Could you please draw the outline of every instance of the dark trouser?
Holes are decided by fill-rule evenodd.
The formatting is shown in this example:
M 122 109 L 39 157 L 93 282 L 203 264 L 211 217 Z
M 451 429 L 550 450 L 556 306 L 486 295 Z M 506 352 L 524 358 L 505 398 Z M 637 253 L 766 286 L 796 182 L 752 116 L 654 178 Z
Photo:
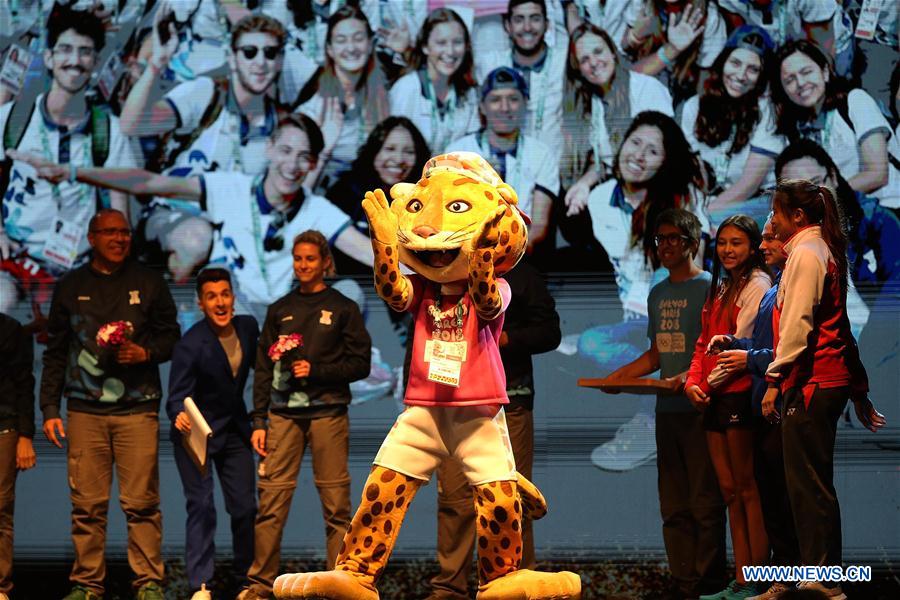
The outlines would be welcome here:
M 702 416 L 698 413 L 656 413 L 656 428 L 658 489 L 663 527 L 663 537 L 671 572 L 682 594 L 689 596 L 720 591 L 725 585 L 726 560 L 725 543 L 725 508 L 707 445 Z
M 75 554 L 70 581 L 102 596 L 106 574 L 105 549 L 108 507 L 114 463 L 119 486 L 119 501 L 126 520 L 128 539 L 127 553 L 129 565 L 137 577 L 132 585 L 137 588 L 151 582 L 161 583 L 165 572 L 161 554 L 161 538 L 162 526 L 159 502 L 158 443 L 158 415 L 154 412 L 115 416 L 70 412 L 67 425 L 68 457 L 68 474 L 72 507 L 72 536 Z
M 174 443 L 174 457 L 184 489 L 187 513 L 185 559 L 189 588 L 194 590 L 211 581 L 214 575 L 216 514 L 212 468 L 214 464 L 221 485 L 226 509 L 231 518 L 233 557 L 233 569 L 239 581 L 244 578 L 253 559 L 254 535 L 254 524 L 256 512 L 255 489 L 255 464 L 249 442 L 233 427 L 224 433 L 224 445 L 216 452 L 208 456 L 206 474 L 201 473 L 182 445 L 180 437 Z
M 771 423 L 761 417 L 754 417 L 754 460 L 755 476 L 760 497 L 765 527 L 772 553 L 771 564 L 788 566 L 799 564 L 799 550 L 796 532 L 785 480 L 785 472 L 781 425 L 777 423 Z
M 782 432 L 786 483 L 795 523 L 800 552 L 800 562 L 804 565 L 842 565 L 842 547 L 840 509 L 833 481 L 833 460 L 837 423 L 848 401 L 849 389 L 845 387 L 824 389 L 816 387 L 806 408 L 802 388 L 793 388 L 784 393 L 784 410 Z
M 471 570 L 476 531 L 474 498 L 472 489 L 456 460 L 445 460 L 438 469 L 438 528 L 437 551 L 441 571 L 431 581 L 431 599 L 458 600 L 472 598 L 468 591 L 468 579 Z M 533 412 L 517 403 L 504 406 L 506 420 L 517 471 L 531 480 L 533 467 Z M 520 568 L 529 569 L 535 566 L 534 545 L 531 520 L 526 519 L 523 524 L 523 553 Z
M 16 462 L 16 453 L 18 434 L 15 430 L 9 430 L 0 434 L 0 593 L 9 594 L 13 588 L 12 575 L 14 528 L 15 481 L 17 475 Z
M 266 442 L 267 456 L 262 463 L 259 481 L 259 506 L 255 526 L 255 556 L 248 573 L 252 591 L 263 597 L 269 597 L 280 565 L 282 535 L 286 524 L 305 448 L 310 446 L 314 479 L 320 498 L 326 533 L 326 559 L 329 570 L 333 567 L 343 539 L 350 522 L 350 477 L 348 469 L 349 441 L 349 418 L 346 413 L 341 416 L 296 420 L 269 413 L 269 424 Z

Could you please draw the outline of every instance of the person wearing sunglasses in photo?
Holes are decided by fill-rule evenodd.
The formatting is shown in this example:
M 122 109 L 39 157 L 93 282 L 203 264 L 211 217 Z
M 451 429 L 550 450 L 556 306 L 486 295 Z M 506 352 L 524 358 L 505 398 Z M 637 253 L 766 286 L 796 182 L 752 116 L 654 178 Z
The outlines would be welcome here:
M 240 311 L 262 318 L 268 305 L 289 291 L 291 285 L 292 259 L 288 241 L 304 230 L 314 228 L 322 232 L 331 244 L 358 261 L 371 265 L 373 256 L 369 239 L 353 227 L 349 217 L 325 198 L 311 193 L 303 187 L 304 178 L 315 165 L 324 142 L 320 130 L 308 116 L 299 114 L 283 117 L 265 147 L 265 157 L 270 164 L 263 174 L 251 175 L 235 171 L 229 172 L 217 171 L 189 177 L 166 176 L 139 169 L 90 169 L 52 163 L 32 154 L 13 153 L 15 159 L 27 162 L 37 169 L 37 176 L 53 182 L 72 180 L 113 189 L 130 190 L 133 194 L 183 198 L 199 205 L 208 215 L 216 231 L 210 261 L 229 268 L 235 280 L 235 293 Z
M 240 20 L 233 28 L 228 62 L 231 76 L 223 79 L 200 77 L 178 85 L 157 101 L 151 102 L 178 43 L 174 26 L 170 21 L 171 8 L 165 3 L 157 11 L 153 28 L 151 57 L 146 68 L 131 90 L 121 112 L 122 129 L 127 135 L 158 139 L 147 165 L 148 169 L 168 175 L 187 177 L 213 171 L 241 172 L 252 176 L 263 172 L 267 164 L 265 146 L 284 112 L 272 99 L 272 92 L 282 69 L 285 29 L 279 21 L 263 15 L 250 15 Z M 208 219 L 190 203 L 155 197 L 143 212 L 139 229 L 143 241 L 156 245 L 166 259 L 166 266 L 176 281 L 183 280 L 206 261 L 212 243 L 213 229 Z

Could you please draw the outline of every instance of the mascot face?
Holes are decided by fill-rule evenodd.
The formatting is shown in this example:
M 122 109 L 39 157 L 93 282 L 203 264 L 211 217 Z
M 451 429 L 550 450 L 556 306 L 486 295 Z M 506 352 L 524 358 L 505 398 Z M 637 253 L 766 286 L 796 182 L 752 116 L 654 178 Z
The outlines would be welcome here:
M 400 261 L 414 271 L 435 282 L 444 283 L 465 280 L 468 275 L 468 262 L 482 224 L 487 217 L 494 214 L 498 206 L 506 205 L 506 210 L 497 229 L 497 243 L 494 253 L 494 268 L 498 275 L 511 270 L 524 253 L 527 242 L 526 216 L 518 210 L 516 192 L 501 180 L 490 164 L 476 153 L 456 152 L 432 158 L 425 166 L 422 177 L 416 184 L 398 183 L 391 188 L 391 210 L 397 215 Z

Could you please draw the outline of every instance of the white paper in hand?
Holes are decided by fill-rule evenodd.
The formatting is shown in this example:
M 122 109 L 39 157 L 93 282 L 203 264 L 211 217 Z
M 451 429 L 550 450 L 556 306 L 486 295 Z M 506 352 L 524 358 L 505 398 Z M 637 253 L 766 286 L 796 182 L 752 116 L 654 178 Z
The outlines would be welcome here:
M 213 433 L 207 422 L 194 402 L 189 396 L 184 401 L 185 411 L 189 419 L 191 428 L 189 433 L 184 436 L 183 443 L 194 461 L 201 470 L 205 468 L 207 456 L 207 444 Z

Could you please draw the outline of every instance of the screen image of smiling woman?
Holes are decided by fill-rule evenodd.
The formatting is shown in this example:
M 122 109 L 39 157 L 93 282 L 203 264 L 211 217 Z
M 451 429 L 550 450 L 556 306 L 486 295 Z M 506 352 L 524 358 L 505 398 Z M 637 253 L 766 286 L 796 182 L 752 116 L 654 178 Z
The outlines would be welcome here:
M 832 59 L 813 43 L 799 39 L 782 46 L 776 54 L 771 94 L 775 110 L 777 133 L 785 137 L 785 145 L 801 138 L 810 138 L 823 147 L 835 162 L 854 190 L 864 192 L 875 192 L 888 183 L 888 163 L 887 142 L 891 134 L 889 125 L 872 97 L 862 89 L 855 88 L 835 74 Z

